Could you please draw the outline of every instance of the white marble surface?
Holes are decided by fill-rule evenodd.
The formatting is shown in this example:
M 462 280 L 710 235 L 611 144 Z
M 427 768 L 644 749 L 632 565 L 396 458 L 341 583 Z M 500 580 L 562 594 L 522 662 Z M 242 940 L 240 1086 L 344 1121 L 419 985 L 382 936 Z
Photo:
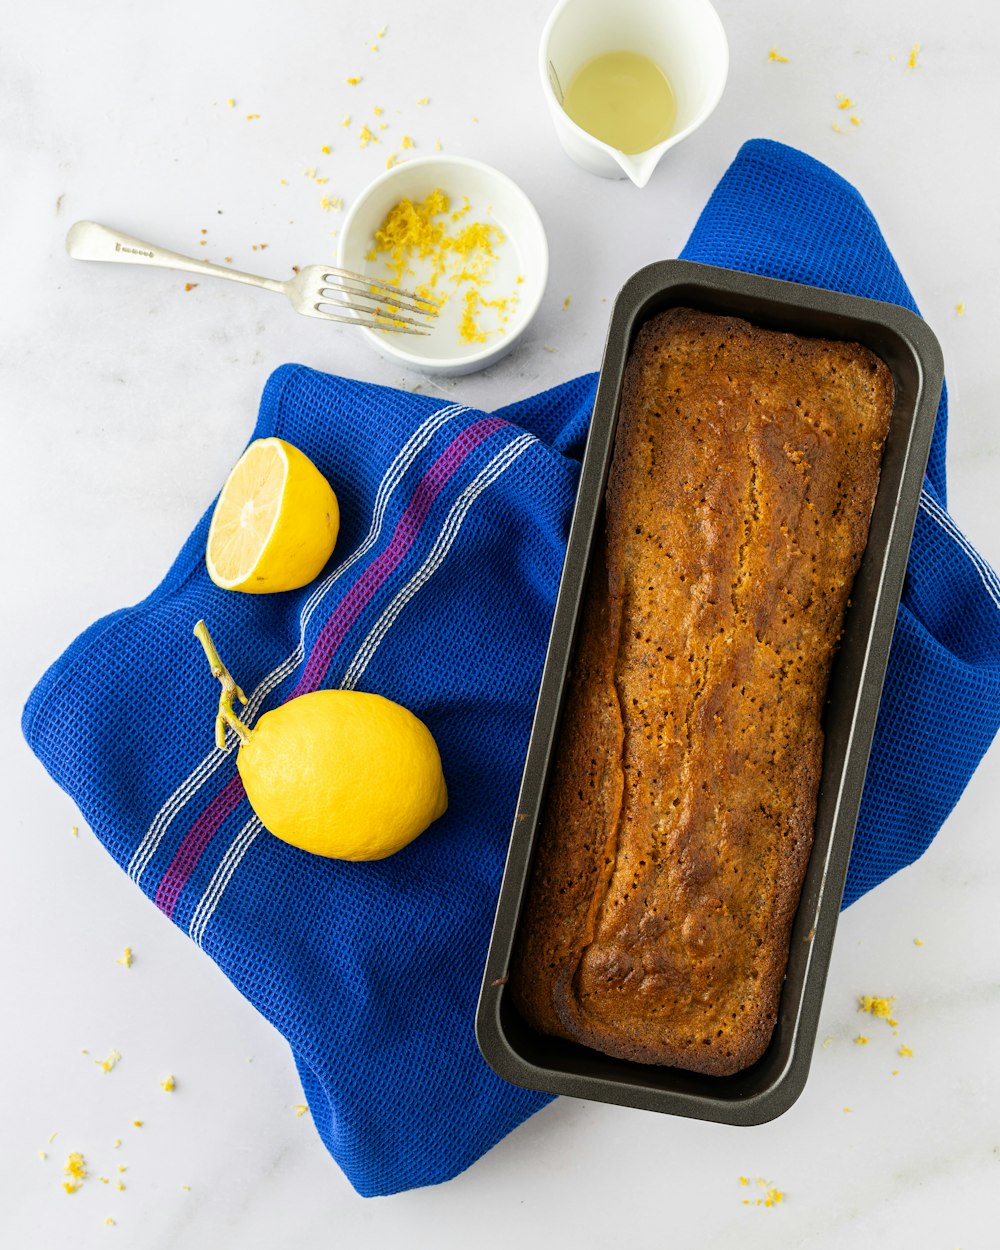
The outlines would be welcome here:
M 994 746 L 928 855 L 842 917 L 812 1075 L 799 1103 L 774 1124 L 744 1131 L 564 1099 L 533 1118 L 453 1183 L 385 1200 L 358 1199 L 293 1106 L 303 1100 L 286 1046 L 200 952 L 131 886 L 82 823 L 21 742 L 17 717 L 33 681 L 72 637 L 99 614 L 142 597 L 157 581 L 245 442 L 268 371 L 286 360 L 493 407 L 598 366 L 610 301 L 626 276 L 648 261 L 677 254 L 708 194 L 743 139 L 764 134 L 800 146 L 851 178 L 873 207 L 946 357 L 951 398 L 950 475 L 954 516 L 993 563 L 1000 564 L 996 366 L 999 274 L 996 71 L 999 11 L 976 0 L 845 0 L 833 8 L 790 0 L 718 0 L 734 61 L 727 93 L 710 123 L 666 159 L 646 189 L 597 180 L 572 166 L 556 147 L 535 77 L 535 48 L 549 0 L 482 3 L 174 2 L 39 0 L 7 9 L 0 52 L 0 402 L 4 435 L 4 592 L 0 746 L 6 804 L 2 829 L 4 1045 L 0 1241 L 14 1250 L 94 1247 L 477 1246 L 882 1247 L 941 1250 L 995 1247 L 1000 1169 L 997 799 L 1000 750 Z M 514 357 L 475 377 L 431 384 L 387 365 L 348 335 L 295 316 L 277 298 L 206 280 L 189 293 L 173 275 L 70 263 L 61 243 L 71 221 L 90 216 L 183 250 L 274 272 L 332 257 L 339 214 L 320 209 L 323 190 L 351 202 L 403 135 L 497 164 L 527 190 L 546 223 L 553 255 L 549 290 L 533 331 Z M 900 1033 L 855 1013 L 860 993 L 895 995 Z M 93 1175 L 72 1198 L 59 1188 L 67 1151 L 84 1151 Z M 385 109 L 382 145 L 360 149 L 355 130 L 377 104 Z M 774 1209 L 742 1205 L 760 1176 L 787 1193 Z M 834 131 L 837 92 L 851 96 L 862 124 Z M 93 1063 L 114 1047 L 124 1059 L 106 1076 Z M 131 970 L 115 963 L 127 943 L 136 953 Z M 311 165 L 331 181 L 321 187 L 302 174 Z M 178 1078 L 174 1095 L 158 1088 L 167 1071 Z M 851 1044 L 863 1023 L 870 1045 Z

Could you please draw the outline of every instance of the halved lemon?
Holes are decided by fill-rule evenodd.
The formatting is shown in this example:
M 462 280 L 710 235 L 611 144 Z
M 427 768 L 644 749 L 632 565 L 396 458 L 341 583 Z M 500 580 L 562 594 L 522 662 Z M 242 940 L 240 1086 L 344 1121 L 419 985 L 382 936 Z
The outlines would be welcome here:
M 206 563 L 210 578 L 221 588 L 250 593 L 269 593 L 299 588 L 311 582 L 321 571 L 333 551 L 339 528 L 339 508 L 335 493 L 323 475 L 303 452 L 285 441 L 274 437 L 255 440 L 246 450 L 226 480 L 213 514 L 207 542 Z

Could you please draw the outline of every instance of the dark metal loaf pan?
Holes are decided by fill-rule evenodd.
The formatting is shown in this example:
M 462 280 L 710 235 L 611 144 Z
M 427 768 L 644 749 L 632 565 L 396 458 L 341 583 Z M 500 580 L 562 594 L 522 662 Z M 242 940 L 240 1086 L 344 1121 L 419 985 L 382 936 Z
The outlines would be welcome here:
M 613 310 L 509 850 L 476 1018 L 477 1039 L 486 1061 L 503 1079 L 533 1089 L 733 1124 L 760 1124 L 781 1114 L 798 1098 L 807 1078 L 893 630 L 943 378 L 941 352 L 933 333 L 919 317 L 900 307 L 805 286 L 682 261 L 664 261 L 641 270 L 624 285 Z M 840 647 L 832 671 L 824 717 L 825 746 L 813 846 L 794 926 L 776 1027 L 768 1049 L 755 1065 L 731 1077 L 704 1076 L 677 1069 L 624 1061 L 530 1029 L 517 1012 L 506 983 L 512 951 L 527 892 L 594 539 L 602 517 L 625 365 L 639 328 L 647 319 L 675 305 L 740 316 L 759 326 L 810 336 L 861 342 L 889 364 L 895 384 L 895 401 L 867 547 L 854 586 Z

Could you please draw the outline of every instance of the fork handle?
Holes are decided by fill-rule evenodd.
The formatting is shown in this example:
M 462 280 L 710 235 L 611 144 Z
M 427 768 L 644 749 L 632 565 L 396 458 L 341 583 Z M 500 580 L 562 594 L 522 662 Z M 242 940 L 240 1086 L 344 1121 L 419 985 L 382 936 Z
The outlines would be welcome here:
M 187 257 L 91 221 L 80 221 L 72 225 L 66 236 L 66 251 L 74 259 L 136 264 L 220 277 L 283 293 L 286 285 L 282 282 Z

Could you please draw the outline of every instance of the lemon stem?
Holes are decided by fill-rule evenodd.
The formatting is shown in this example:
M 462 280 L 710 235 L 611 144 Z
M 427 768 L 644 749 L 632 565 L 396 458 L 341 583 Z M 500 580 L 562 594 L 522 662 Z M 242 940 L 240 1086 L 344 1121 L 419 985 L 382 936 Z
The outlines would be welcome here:
M 252 732 L 237 716 L 233 709 L 233 700 L 234 696 L 245 706 L 249 700 L 234 680 L 222 661 L 212 640 L 204 620 L 199 620 L 192 631 L 203 647 L 213 674 L 221 683 L 222 689 L 219 699 L 219 706 L 215 724 L 215 738 L 218 748 L 222 750 L 226 749 L 226 726 L 231 727 L 239 739 L 241 746 L 249 741 Z

